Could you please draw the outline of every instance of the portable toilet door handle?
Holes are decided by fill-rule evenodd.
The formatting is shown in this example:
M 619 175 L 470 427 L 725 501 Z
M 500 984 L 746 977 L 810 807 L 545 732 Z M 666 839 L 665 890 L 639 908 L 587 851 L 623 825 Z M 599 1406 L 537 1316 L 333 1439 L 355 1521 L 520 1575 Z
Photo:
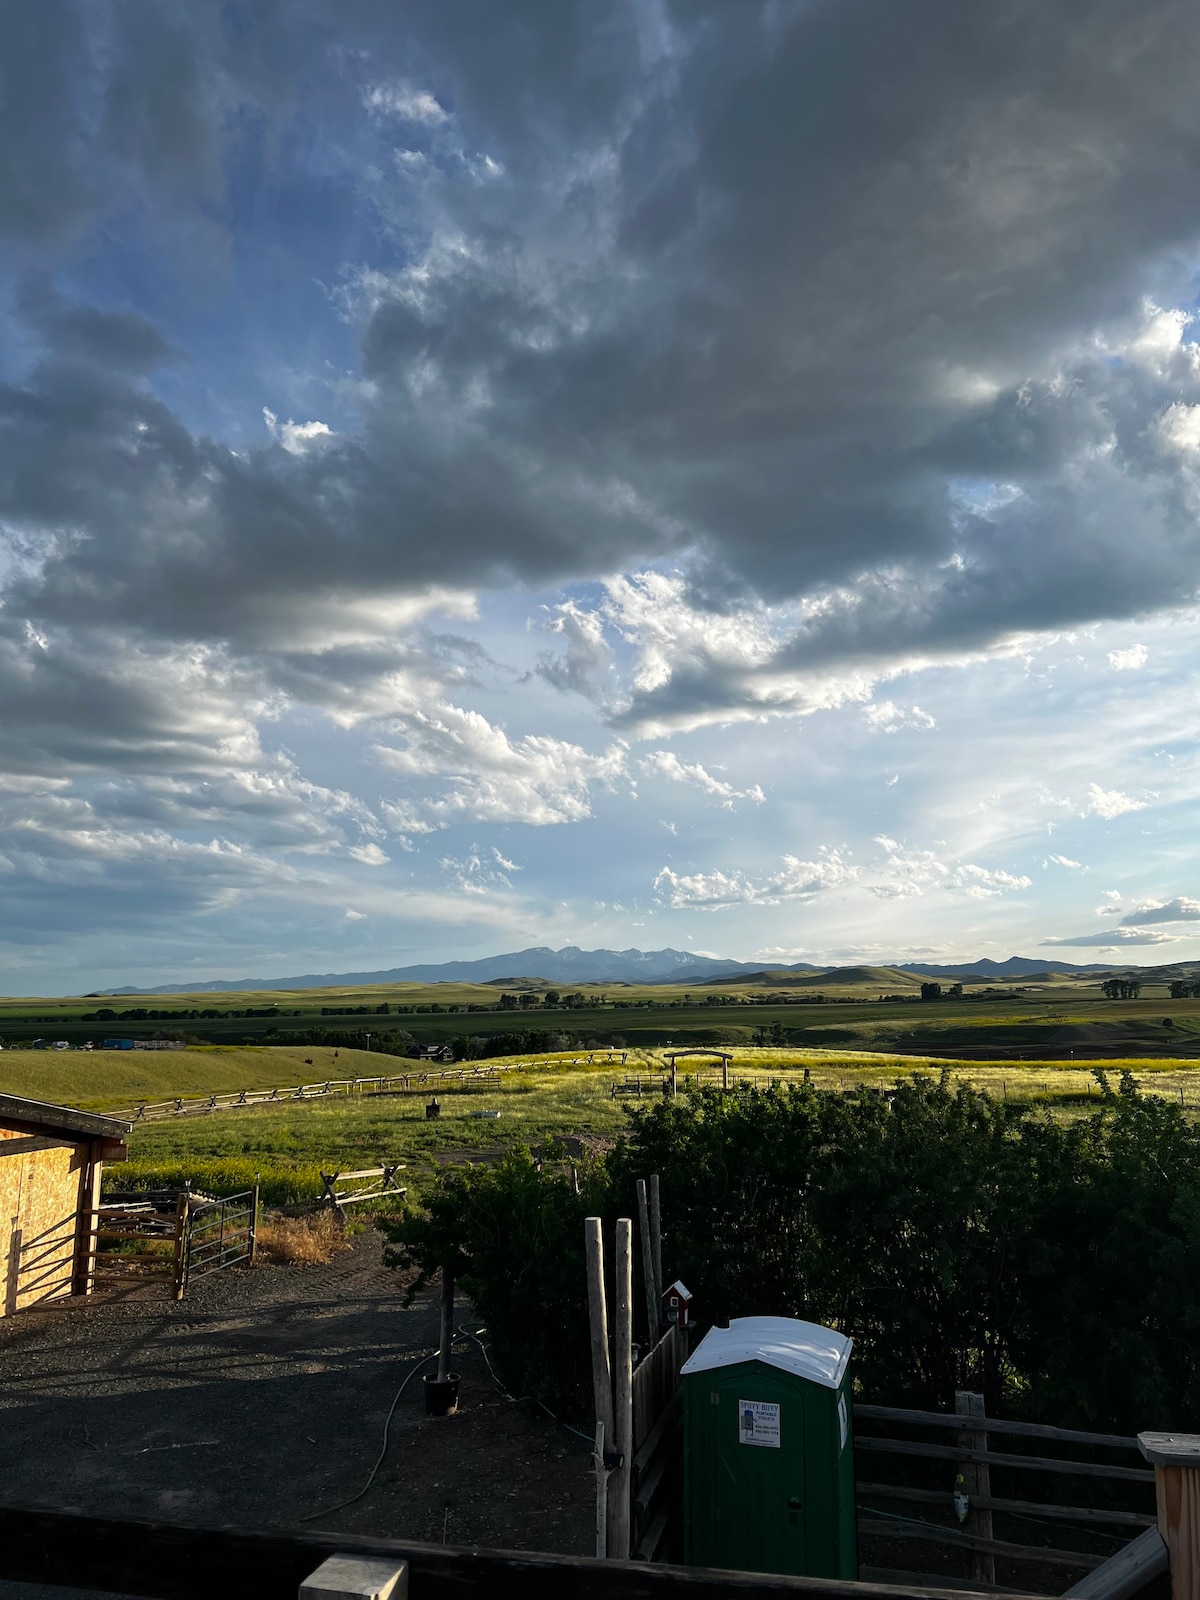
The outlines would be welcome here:
M 791 1511 L 798 1511 L 802 1509 L 802 1502 L 800 1497 L 796 1496 L 791 1496 L 787 1502 L 787 1509 Z

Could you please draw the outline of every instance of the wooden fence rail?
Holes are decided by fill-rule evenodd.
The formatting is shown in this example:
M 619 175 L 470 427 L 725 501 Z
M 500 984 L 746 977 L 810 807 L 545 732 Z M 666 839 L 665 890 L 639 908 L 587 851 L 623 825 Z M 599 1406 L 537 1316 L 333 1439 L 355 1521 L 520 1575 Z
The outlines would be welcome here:
M 622 1562 L 546 1554 L 406 1543 L 337 1532 L 292 1533 L 188 1527 L 153 1521 L 84 1516 L 76 1513 L 0 1505 L 0 1580 L 102 1590 L 163 1600 L 295 1600 L 300 1586 L 330 1555 L 408 1563 L 412 1600 L 492 1600 L 511 1595 L 531 1600 L 786 1600 L 934 1600 L 930 1590 L 918 1583 L 886 1585 Z M 935 1600 L 979 1600 L 962 1591 L 938 1589 Z
M 401 1162 L 347 1172 L 321 1173 L 323 1188 L 320 1204 L 328 1204 L 339 1217 L 346 1206 L 383 1197 L 391 1197 L 399 1201 L 407 1195 L 407 1189 L 396 1182 L 396 1174 L 406 1169 Z
M 633 1510 L 630 1554 L 636 1559 L 654 1561 L 672 1534 L 682 1500 L 682 1417 L 680 1370 L 687 1355 L 679 1328 L 671 1326 L 633 1371 L 633 1458 L 630 1490 Z
M 1080 1460 L 1078 1448 L 1070 1458 L 991 1449 L 988 1435 L 1088 1448 L 1088 1452 L 1139 1453 L 1137 1438 L 995 1418 L 984 1414 L 982 1397 L 964 1392 L 956 1397 L 956 1412 L 946 1413 L 863 1404 L 854 1407 L 855 1422 L 896 1427 L 905 1433 L 954 1431 L 956 1442 L 941 1444 L 916 1439 L 855 1435 L 855 1451 L 952 1464 L 958 1469 L 954 1488 L 937 1489 L 910 1483 L 857 1482 L 862 1537 L 899 1542 L 913 1541 L 960 1549 L 967 1556 L 972 1579 L 995 1585 L 995 1560 L 1085 1572 L 1106 1568 L 1117 1582 L 1125 1566 L 1101 1552 L 1021 1542 L 993 1535 L 992 1514 L 1017 1518 L 1027 1528 L 1031 1519 L 1076 1526 L 1080 1533 L 1130 1529 L 1149 1530 L 1156 1520 L 1151 1514 L 1122 1507 L 1078 1506 L 993 1494 L 987 1472 L 992 1466 L 1011 1474 L 1053 1474 L 1072 1479 L 1107 1480 L 1129 1494 L 1154 1486 L 1154 1473 L 1143 1465 L 1134 1467 L 1103 1460 Z M 877 1503 L 890 1500 L 914 1508 L 907 1514 L 880 1510 Z M 930 1519 L 926 1521 L 917 1508 L 928 1505 Z
M 435 1086 L 488 1081 L 510 1072 L 527 1070 L 534 1064 L 524 1062 L 483 1067 L 466 1067 L 337 1080 L 332 1079 L 300 1085 L 241 1090 L 193 1097 L 181 1097 L 154 1103 L 142 1103 L 111 1114 L 134 1123 L 144 1123 L 249 1106 L 321 1099 L 329 1097 L 378 1094 Z

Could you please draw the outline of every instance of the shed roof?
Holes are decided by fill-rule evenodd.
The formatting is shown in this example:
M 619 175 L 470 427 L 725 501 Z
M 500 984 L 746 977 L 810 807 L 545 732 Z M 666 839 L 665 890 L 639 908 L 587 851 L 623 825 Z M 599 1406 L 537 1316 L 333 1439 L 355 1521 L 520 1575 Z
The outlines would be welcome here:
M 682 1369 L 684 1375 L 722 1368 L 756 1360 L 834 1390 L 839 1386 L 851 1353 L 852 1341 L 832 1329 L 801 1320 L 781 1317 L 749 1317 L 732 1319 L 728 1328 L 711 1328 Z
M 89 1137 L 122 1140 L 132 1129 L 132 1122 L 11 1095 L 0 1094 L 0 1121 L 56 1129 Z

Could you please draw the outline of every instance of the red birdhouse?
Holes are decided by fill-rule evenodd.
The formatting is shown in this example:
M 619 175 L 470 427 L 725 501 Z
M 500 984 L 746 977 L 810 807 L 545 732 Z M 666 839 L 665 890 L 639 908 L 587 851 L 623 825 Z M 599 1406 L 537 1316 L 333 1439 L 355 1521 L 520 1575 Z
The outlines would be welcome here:
M 663 1292 L 661 1304 L 663 1325 L 674 1325 L 685 1328 L 690 1325 L 690 1308 L 693 1298 L 692 1294 L 681 1281 L 676 1281 Z

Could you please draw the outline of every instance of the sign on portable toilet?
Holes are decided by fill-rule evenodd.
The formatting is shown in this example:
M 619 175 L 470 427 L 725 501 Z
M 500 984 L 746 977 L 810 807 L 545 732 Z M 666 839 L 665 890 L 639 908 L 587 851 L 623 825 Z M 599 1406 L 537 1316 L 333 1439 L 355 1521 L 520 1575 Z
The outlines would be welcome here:
M 737 1570 L 851 1579 L 857 1575 L 856 1531 L 849 1363 L 852 1341 L 833 1330 L 797 1319 L 749 1316 L 710 1330 L 682 1369 L 685 1429 L 685 1559 L 691 1564 Z

